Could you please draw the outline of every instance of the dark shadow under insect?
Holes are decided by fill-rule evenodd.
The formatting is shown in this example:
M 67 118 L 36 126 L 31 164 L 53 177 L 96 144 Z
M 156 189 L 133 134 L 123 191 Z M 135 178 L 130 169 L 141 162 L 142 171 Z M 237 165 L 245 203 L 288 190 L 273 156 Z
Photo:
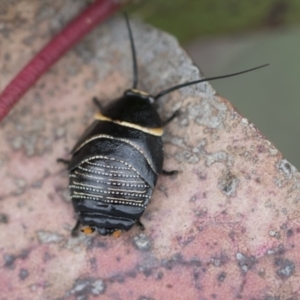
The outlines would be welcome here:
M 96 98 L 92 99 L 100 111 L 95 115 L 95 120 L 84 133 L 71 151 L 72 157 L 70 161 L 59 159 L 58 161 L 67 163 L 70 176 L 69 185 L 73 206 L 77 215 L 77 222 L 71 234 L 76 235 L 80 226 L 82 232 L 89 234 L 96 231 L 102 235 L 112 234 L 116 236 L 123 230 L 127 231 L 135 224 L 139 225 L 141 229 L 145 229 L 140 219 L 150 200 L 159 175 L 176 175 L 177 171 L 163 171 L 163 145 L 162 141 L 163 127 L 173 120 L 180 113 L 176 110 L 167 120 L 162 121 L 154 106 L 155 101 L 164 95 L 180 88 L 205 81 L 229 77 L 244 73 L 263 67 L 262 66 L 241 72 L 227 75 L 187 82 L 164 90 L 154 96 L 137 89 L 138 81 L 138 74 L 135 47 L 128 17 L 125 15 L 132 51 L 134 76 L 132 89 L 124 91 L 124 95 L 104 108 Z

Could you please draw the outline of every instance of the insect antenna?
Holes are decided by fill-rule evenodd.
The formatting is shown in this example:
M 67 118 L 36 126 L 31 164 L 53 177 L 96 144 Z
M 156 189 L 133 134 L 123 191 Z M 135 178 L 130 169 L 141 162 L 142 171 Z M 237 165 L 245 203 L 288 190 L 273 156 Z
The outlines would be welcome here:
M 130 39 L 131 48 L 133 63 L 133 89 L 137 88 L 138 80 L 138 72 L 137 65 L 136 52 L 133 38 L 132 31 L 130 25 L 129 18 L 128 20 L 128 16 L 124 11 L 124 16 L 125 18 L 128 31 Z
M 269 65 L 270 64 L 266 64 L 253 68 L 249 69 L 239 72 L 225 75 L 207 78 L 205 79 L 201 79 L 193 81 L 183 83 L 172 87 L 162 91 L 155 96 L 154 99 L 156 100 L 161 97 L 175 90 L 188 86 L 199 83 L 209 81 L 225 78 L 234 76 L 242 74 L 249 72 L 265 67 Z

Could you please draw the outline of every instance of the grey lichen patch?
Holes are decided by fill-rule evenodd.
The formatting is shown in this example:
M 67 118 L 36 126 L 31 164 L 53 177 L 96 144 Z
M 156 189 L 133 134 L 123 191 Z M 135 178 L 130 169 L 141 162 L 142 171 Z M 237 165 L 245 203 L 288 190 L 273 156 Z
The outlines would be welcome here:
M 241 120 L 241 124 L 244 126 L 248 127 L 248 126 L 250 123 L 250 121 L 246 118 L 242 118 Z
M 159 185 L 157 188 L 158 190 L 162 192 L 165 196 L 166 197 L 168 198 L 168 188 L 163 185 Z
M 224 265 L 229 262 L 229 258 L 226 254 L 222 252 L 220 255 L 216 256 L 214 256 L 211 260 L 212 264 L 216 267 L 220 267 Z
M 123 274 L 115 274 L 113 275 L 109 278 L 109 282 L 112 283 L 116 282 L 121 283 L 123 283 L 125 279 L 124 278 Z
M 70 65 L 66 65 L 65 69 L 67 76 L 73 76 L 77 75 L 80 71 L 80 68 L 78 64 L 68 64 Z
M 266 297 L 262 299 L 264 300 L 280 300 L 280 296 L 274 296 L 269 295 L 265 296 Z M 293 300 L 291 299 L 286 299 L 289 300 Z
M 171 270 L 173 268 L 174 262 L 173 263 L 172 259 L 164 259 L 161 261 L 161 265 L 168 270 Z
M 36 21 L 40 21 L 46 19 L 51 18 L 57 13 L 55 9 L 48 4 L 43 4 L 38 10 L 36 14 Z
M 267 202 L 264 203 L 264 205 L 266 208 L 270 208 L 271 209 L 275 207 L 274 203 L 269 199 L 265 201 Z
M 207 155 L 207 151 L 206 151 L 205 147 L 207 144 L 207 139 L 201 139 L 196 146 L 193 147 L 189 145 L 188 140 L 187 138 L 180 138 L 176 136 L 173 136 L 169 134 L 165 134 L 163 138 L 164 143 L 169 143 L 177 147 L 178 151 L 175 153 L 174 158 L 179 162 L 186 162 L 190 164 L 196 164 L 200 161 L 201 155 Z
M 76 281 L 74 285 L 72 290 L 69 292 L 72 294 L 76 294 L 83 291 L 90 285 L 90 281 L 88 280 L 87 280 L 80 279 Z
M 29 274 L 28 270 L 27 270 L 23 268 L 21 268 L 19 273 L 19 277 L 21 280 L 25 280 L 29 275 Z
M 274 184 L 279 188 L 280 188 L 284 185 L 283 184 L 282 180 L 276 177 L 274 177 L 273 180 Z
M 91 79 L 87 79 L 86 81 L 85 79 L 84 85 L 86 90 L 91 90 L 95 85 L 95 81 Z
M 17 136 L 13 138 L 12 142 L 12 146 L 14 150 L 19 150 L 22 146 L 23 142 L 23 138 L 21 136 Z
M 298 172 L 296 168 L 292 165 L 285 159 L 281 160 L 279 160 L 276 165 L 276 168 L 280 170 L 285 176 L 285 177 L 290 178 Z
M 78 1 L 80 2 L 74 1 L 66 2 L 58 9 L 55 8 L 54 15 L 53 14 L 53 10 L 52 5 L 54 8 L 56 4 L 56 8 L 57 6 L 59 2 L 54 1 L 51 3 L 51 7 L 43 9 L 40 15 L 44 14 L 44 17 L 49 18 L 49 15 L 53 17 L 50 18 L 50 23 L 51 29 L 52 31 L 57 32 L 61 30 L 62 28 L 66 26 L 67 22 L 68 22 L 73 19 L 77 15 L 79 11 L 83 10 L 86 5 L 86 1 Z
M 227 196 L 232 197 L 236 195 L 236 192 L 239 184 L 239 180 L 237 179 L 235 175 L 234 175 L 230 172 L 226 172 L 224 176 L 220 177 L 218 180 L 218 187 L 221 191 L 221 192 Z
M 106 289 L 106 286 L 103 280 L 99 278 L 94 279 L 92 278 L 81 278 L 77 280 L 76 280 L 74 284 L 72 289 L 68 292 L 66 296 L 68 297 L 72 295 L 74 295 L 79 299 L 87 299 L 86 297 L 90 296 L 88 295 L 96 296 L 104 293 Z
M 197 199 L 198 201 L 198 199 L 197 195 L 192 196 L 189 200 L 191 202 L 195 202 Z
M 189 125 L 189 120 L 187 118 L 183 118 L 182 120 L 181 118 L 179 122 L 180 126 L 181 127 L 188 127 Z
M 8 160 L 7 154 L 0 151 L 0 168 L 4 166 L 7 162 Z
M 209 99 L 203 98 L 200 103 L 194 104 L 190 104 L 187 109 L 190 120 L 195 120 L 197 124 L 205 126 L 211 128 L 221 128 L 226 118 L 227 110 L 227 106 L 223 103 L 222 103 L 218 98 L 214 97 Z
M 79 43 L 73 50 L 76 55 L 81 58 L 84 62 L 88 64 L 92 62 L 96 55 L 96 48 L 93 42 L 90 38 L 89 36 L 85 39 L 85 43 Z M 101 36 L 100 37 L 101 39 Z
M 32 135 L 25 139 L 24 138 L 23 144 L 24 142 L 25 151 L 26 155 L 30 157 L 35 155 L 36 154 L 35 149 L 36 151 L 36 145 L 38 138 L 38 136 L 36 135 Z
M 26 180 L 23 178 L 16 178 L 15 181 L 16 186 L 19 188 L 25 188 L 26 186 Z
M 194 241 L 195 237 L 194 235 L 182 236 L 179 235 L 177 236 L 176 237 L 178 244 L 182 246 L 183 247 L 187 246 L 188 245 Z
M 200 154 L 206 154 L 207 152 L 205 148 L 207 146 L 208 142 L 206 138 L 202 139 L 198 142 L 198 143 L 192 150 L 192 152 L 199 155 Z
M 225 162 L 226 164 L 226 166 L 231 167 L 233 163 L 233 158 L 224 151 L 220 151 L 210 154 L 206 155 L 206 166 L 210 167 L 213 164 L 217 162 Z
M 198 209 L 194 210 L 194 212 L 195 216 L 199 218 L 203 218 L 207 217 L 208 212 L 206 207 L 205 207 Z
M 264 278 L 266 274 L 266 272 L 265 268 L 261 268 L 260 270 L 259 268 L 258 275 L 262 278 Z
M 76 253 L 78 253 L 86 249 L 86 246 L 90 246 L 92 242 L 93 238 L 94 235 L 89 236 L 82 233 L 75 238 L 70 235 L 70 237 L 63 243 L 63 247 Z M 69 231 L 71 231 L 71 228 L 65 228 Z
M 173 136 L 169 134 L 164 134 L 162 138 L 164 143 L 169 143 L 180 148 L 184 148 L 183 149 L 187 148 L 185 144 L 184 139 L 177 136 Z
M 4 267 L 10 269 L 14 269 L 15 267 L 15 262 L 18 258 L 19 259 L 23 260 L 27 258 L 30 252 L 28 249 L 24 249 L 17 255 L 5 253 L 3 256 L 4 263 Z
M 154 298 L 149 297 L 141 295 L 141 296 L 138 297 L 138 300 L 154 300 Z
M 275 259 L 275 265 L 280 267 L 276 272 L 276 273 L 280 278 L 284 280 L 285 279 L 289 278 L 290 276 L 294 274 L 295 270 L 295 263 L 288 259 L 282 260 L 284 259 Z
M 185 151 L 181 151 L 177 153 L 176 152 L 175 158 L 178 162 L 182 162 L 185 161 L 191 164 L 195 164 L 199 162 L 199 157 L 190 151 L 186 150 Z
M 224 282 L 226 278 L 226 273 L 224 272 L 222 272 L 218 274 L 217 279 L 218 282 Z
M 4 253 L 3 257 L 5 264 L 4 262 L 4 267 L 11 269 L 14 269 L 15 267 L 14 263 L 17 258 L 15 255 L 5 254 Z
M 216 258 L 212 258 L 211 263 L 212 261 L 212 263 L 215 267 L 219 267 L 220 265 L 220 260 Z
M 238 262 L 238 265 L 242 273 L 244 274 L 248 272 L 256 262 L 256 260 L 254 256 L 248 256 L 240 252 L 237 252 L 236 254 L 236 258 Z
M 278 246 L 267 250 L 267 255 L 272 255 L 276 254 L 281 255 L 285 252 L 284 246 L 285 245 L 282 244 L 278 245 Z
M 272 147 L 274 146 L 270 144 L 272 143 L 269 143 L 270 145 L 268 149 L 270 157 L 271 156 L 276 156 L 279 152 L 276 148 Z
M 195 173 L 196 173 L 199 180 L 201 181 L 205 181 L 207 178 L 207 172 L 199 170 L 196 170 Z M 205 198 L 205 196 L 203 193 L 203 197 Z
M 32 188 L 37 189 L 41 188 L 43 184 L 43 181 L 41 180 L 37 180 L 31 184 L 31 186 Z
M 278 239 L 280 238 L 280 232 L 274 230 L 270 230 L 269 233 L 270 236 L 273 237 L 274 237 Z
M 62 126 L 59 126 L 55 128 L 54 131 L 55 131 L 54 133 L 56 138 L 60 138 L 64 136 L 66 133 L 66 128 Z
M 177 253 L 170 258 L 168 259 L 162 259 L 160 262 L 161 266 L 168 270 L 170 270 L 174 268 L 172 267 L 179 266 L 184 267 L 191 268 L 196 271 L 203 266 L 203 264 L 198 257 L 192 257 L 191 259 L 187 260 L 184 259 L 180 253 Z M 205 267 L 203 267 L 202 271 L 205 272 Z
M 68 187 L 64 186 L 59 186 L 55 188 L 57 193 L 60 197 L 62 201 L 67 202 L 71 202 L 70 192 Z
M 42 104 L 44 99 L 38 93 L 30 99 L 30 104 L 26 106 L 18 106 L 8 117 L 8 123 L 12 124 L 5 133 L 8 141 L 13 150 L 22 150 L 25 154 L 27 156 L 43 155 L 45 153 L 49 153 L 52 149 L 54 141 L 59 138 L 66 135 L 66 125 L 69 120 L 64 118 L 61 122 L 59 117 L 55 108 L 48 112 L 47 117 L 41 117 L 45 112 L 45 108 Z
M 103 281 L 104 280 L 98 279 L 93 282 L 92 281 L 91 288 L 91 292 L 94 296 L 95 295 L 103 294 L 105 290 L 105 285 Z
M 53 232 L 41 230 L 37 232 L 37 237 L 40 243 L 46 244 L 51 243 L 59 243 L 64 240 L 64 237 L 61 235 Z
M 1 213 L 0 211 L 0 224 L 7 224 L 9 220 L 8 215 L 4 213 Z
M 292 237 L 294 234 L 293 229 L 291 228 L 287 230 L 286 235 L 288 238 Z
M 155 274 L 157 267 L 158 268 L 159 267 L 159 263 L 160 263 L 158 259 L 152 256 L 151 257 L 147 256 L 145 256 L 143 260 L 137 265 L 137 269 L 140 273 L 141 272 L 147 277 L 152 276 L 150 275 L 156 276 L 153 274 L 153 270 Z
M 136 236 L 133 239 L 134 246 L 139 250 L 142 251 L 149 251 L 151 248 L 151 241 L 149 237 L 144 234 L 140 234 Z
M 37 285 L 35 284 L 31 285 L 30 284 L 30 289 L 32 292 L 36 292 L 37 290 Z

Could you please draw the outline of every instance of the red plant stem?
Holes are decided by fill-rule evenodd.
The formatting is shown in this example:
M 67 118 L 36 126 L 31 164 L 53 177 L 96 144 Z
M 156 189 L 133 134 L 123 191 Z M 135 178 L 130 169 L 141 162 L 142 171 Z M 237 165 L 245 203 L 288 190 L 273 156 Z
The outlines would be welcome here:
M 98 24 L 107 18 L 121 6 L 120 4 L 113 0 L 97 0 L 92 4 L 77 17 L 72 21 L 55 37 L 24 67 L 8 85 L 0 95 L 0 123 L 12 108 L 26 92 L 39 78 L 44 73 L 67 51 L 75 45 L 81 38 Z

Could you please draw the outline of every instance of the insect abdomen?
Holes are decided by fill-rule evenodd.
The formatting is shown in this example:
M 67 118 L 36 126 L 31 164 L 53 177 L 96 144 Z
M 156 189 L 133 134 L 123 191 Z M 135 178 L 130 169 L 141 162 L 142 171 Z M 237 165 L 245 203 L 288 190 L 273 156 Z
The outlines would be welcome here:
M 123 160 L 116 156 L 116 151 L 110 151 L 103 153 L 98 149 L 97 154 L 93 155 L 87 155 L 87 150 L 99 147 L 105 149 L 126 149 L 128 158 L 128 147 L 133 149 L 135 165 L 139 160 L 141 164 L 145 164 L 145 157 L 132 146 L 122 141 L 105 138 L 101 138 L 83 146 L 80 151 L 86 154 L 86 158 L 79 165 L 70 172 L 70 187 L 72 200 L 75 211 L 79 213 L 79 218 L 82 224 L 102 228 L 109 232 L 110 229 L 120 229 L 129 230 L 141 216 L 145 209 L 148 203 L 152 193 L 152 187 L 141 176 L 131 163 Z M 88 149 L 83 148 L 88 147 Z

